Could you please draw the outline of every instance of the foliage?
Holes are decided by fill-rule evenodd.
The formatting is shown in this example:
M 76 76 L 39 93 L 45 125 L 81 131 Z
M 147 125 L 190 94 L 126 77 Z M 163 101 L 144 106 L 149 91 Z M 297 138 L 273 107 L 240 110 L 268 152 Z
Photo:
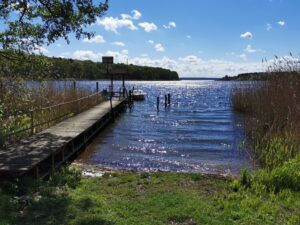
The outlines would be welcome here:
M 237 190 L 239 189 L 239 185 L 244 188 L 249 189 L 259 194 L 266 192 L 273 192 L 277 193 L 284 190 L 287 190 L 299 192 L 300 190 L 300 153 L 298 156 L 283 163 L 283 165 L 277 167 L 271 170 L 266 169 L 262 169 L 252 174 L 247 170 L 241 171 L 241 175 L 238 184 L 236 179 L 231 185 L 233 189 Z
M 264 148 L 260 155 L 260 160 L 264 162 L 265 167 L 270 170 L 283 165 L 284 163 L 285 162 L 295 157 L 299 151 L 297 143 L 293 138 L 293 134 L 283 134 L 282 137 L 275 137 L 271 139 L 266 141 L 266 146 L 264 143 Z M 258 151 L 263 148 L 259 147 L 261 146 L 256 146 L 256 151 Z
M 229 187 L 231 180 L 211 176 L 197 175 L 197 180 L 195 174 L 167 173 L 142 174 L 124 173 L 120 174 L 116 173 L 108 174 L 99 178 L 83 178 L 75 184 L 75 188 L 70 188 L 70 183 L 77 179 L 77 174 L 67 170 L 56 179 L 64 182 L 55 182 L 50 185 L 47 181 L 43 181 L 31 191 L 21 195 L 16 195 L 0 190 L 0 214 L 0 224 L 95 224 L 149 224 L 176 224 L 183 225 L 208 224 L 299 224 L 300 220 L 299 214 L 300 210 L 300 197 L 299 193 L 286 190 L 281 191 L 277 194 L 262 192 L 258 194 L 248 189 L 241 188 L 237 191 L 232 191 Z M 26 205 L 23 200 L 27 199 Z
M 0 19 L 4 22 L 5 28 L 0 33 L 0 43 L 3 49 L 12 49 L 26 51 L 32 51 L 44 44 L 50 44 L 63 37 L 68 43 L 69 41 L 68 35 L 73 32 L 78 40 L 83 36 L 91 37 L 93 33 L 85 30 L 85 27 L 95 22 L 97 18 L 103 16 L 108 8 L 108 1 L 106 1 L 97 5 L 91 0 L 81 0 L 77 1 L 73 0 L 57 0 L 53 1 L 39 0 L 1 0 L 0 9 Z
M 300 97 L 300 69 L 299 65 L 300 61 L 296 58 L 289 61 L 280 61 L 280 59 L 276 59 L 273 66 L 269 66 L 273 71 L 268 71 L 269 76 L 266 81 L 236 82 L 232 94 L 232 101 L 233 109 L 238 112 L 244 114 L 245 122 L 245 129 L 247 137 L 252 146 L 253 153 L 261 164 L 270 170 L 282 165 L 286 161 L 296 156 L 300 151 Z
M 43 56 L 39 56 L 26 54 L 15 54 L 11 52 L 9 56 L 19 58 L 22 62 L 20 64 L 10 60 L 5 60 L 0 63 L 0 77 L 20 77 L 34 80 L 41 79 L 72 79 L 70 78 L 79 79 L 110 79 L 110 75 L 107 73 L 107 66 L 99 62 L 86 61 L 58 58 L 51 58 Z M 114 75 L 114 79 L 122 79 L 122 74 L 124 74 L 126 80 L 179 80 L 178 75 L 176 72 L 161 68 L 155 68 L 151 67 L 120 64 L 114 64 L 109 69 L 109 73 Z
M 6 79 L 0 87 L 0 100 L 1 104 L 0 109 L 1 113 L 0 114 L 0 146 L 23 138 L 31 135 L 31 128 L 32 122 L 35 126 L 34 132 L 38 132 L 74 115 L 79 113 L 92 107 L 104 100 L 104 99 L 100 94 L 96 94 L 95 92 L 85 85 L 77 85 L 75 90 L 72 81 L 61 82 L 50 81 L 52 82 L 28 81 L 27 83 L 22 79 L 18 79 L 14 80 L 10 79 Z M 73 101 L 80 99 L 81 97 L 80 104 Z M 47 108 L 50 106 L 54 106 L 56 107 Z

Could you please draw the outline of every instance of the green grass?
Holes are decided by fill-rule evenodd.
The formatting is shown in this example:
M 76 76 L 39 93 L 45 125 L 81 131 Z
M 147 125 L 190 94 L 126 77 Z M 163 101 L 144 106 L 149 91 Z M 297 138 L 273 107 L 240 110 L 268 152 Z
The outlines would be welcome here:
M 285 189 L 276 193 L 264 191 L 259 192 L 242 186 L 239 182 L 228 179 L 192 174 L 160 173 L 150 174 L 146 173 L 138 174 L 133 173 L 115 174 L 106 174 L 100 178 L 81 178 L 75 171 L 63 170 L 59 175 L 55 175 L 48 181 L 14 185 L 4 185 L 0 194 L 0 224 L 71 224 L 78 225 L 93 224 L 111 225 L 150 224 L 157 225 L 164 224 L 183 225 L 206 224 L 300 224 L 300 193 Z M 28 201 L 16 200 L 15 195 L 28 195 Z

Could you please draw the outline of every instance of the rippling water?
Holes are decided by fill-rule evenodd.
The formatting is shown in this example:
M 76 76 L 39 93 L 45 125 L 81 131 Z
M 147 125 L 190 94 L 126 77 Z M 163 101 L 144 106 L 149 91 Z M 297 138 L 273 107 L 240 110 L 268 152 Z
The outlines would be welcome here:
M 237 174 L 242 167 L 251 167 L 251 163 L 245 150 L 240 149 L 243 138 L 243 129 L 238 117 L 233 113 L 230 103 L 230 97 L 231 83 L 216 81 L 194 81 L 150 82 L 128 82 L 129 86 L 144 90 L 148 95 L 146 100 L 142 102 L 136 102 L 133 108 L 125 113 L 120 115 L 114 124 L 110 126 L 95 139 L 79 159 L 89 164 L 112 168 L 134 170 L 155 171 L 159 170 L 166 171 L 198 172 L 211 173 L 226 173 Z M 171 94 L 171 106 L 164 108 L 164 96 L 167 92 Z M 156 98 L 159 94 L 161 99 L 160 112 L 156 111 Z

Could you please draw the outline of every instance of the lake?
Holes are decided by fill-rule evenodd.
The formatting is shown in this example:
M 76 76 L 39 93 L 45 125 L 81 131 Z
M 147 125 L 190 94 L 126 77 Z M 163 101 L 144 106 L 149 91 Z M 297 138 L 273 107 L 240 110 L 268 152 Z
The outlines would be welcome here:
M 242 120 L 232 111 L 230 98 L 232 83 L 219 81 L 184 80 L 180 81 L 136 82 L 132 81 L 125 83 L 129 88 L 142 89 L 148 94 L 146 100 L 141 102 L 135 102 L 134 107 L 119 115 L 114 124 L 108 126 L 87 148 L 77 161 L 108 168 L 139 171 L 166 171 L 229 174 L 238 174 L 240 169 L 245 167 L 252 168 L 252 163 L 246 150 L 242 148 L 244 137 Z M 171 105 L 165 108 L 164 103 L 164 95 L 171 93 Z M 156 96 L 160 96 L 160 111 L 156 107 Z M 108 87 L 109 82 L 99 81 L 103 88 Z M 82 82 L 92 88 L 96 82 Z M 119 87 L 121 83 L 117 81 L 115 88 Z

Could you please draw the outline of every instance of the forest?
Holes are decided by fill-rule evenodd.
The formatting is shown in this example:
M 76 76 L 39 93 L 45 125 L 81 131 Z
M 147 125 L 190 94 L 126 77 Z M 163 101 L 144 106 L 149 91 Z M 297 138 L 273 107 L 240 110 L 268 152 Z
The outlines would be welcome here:
M 74 79 L 78 80 L 87 79 L 87 80 L 110 79 L 110 74 L 114 74 L 114 79 L 121 79 L 123 74 L 125 74 L 125 80 L 178 80 L 179 78 L 177 72 L 166 69 L 143 66 L 120 64 L 109 65 L 108 72 L 107 74 L 107 65 L 100 62 L 95 62 L 88 60 L 78 60 L 55 57 L 49 57 L 38 55 L 32 55 L 16 53 L 9 53 L 1 51 L 2 55 L 8 57 L 1 57 L 2 59 L 0 63 L 0 77 L 23 77 L 34 80 L 42 78 L 43 79 Z

